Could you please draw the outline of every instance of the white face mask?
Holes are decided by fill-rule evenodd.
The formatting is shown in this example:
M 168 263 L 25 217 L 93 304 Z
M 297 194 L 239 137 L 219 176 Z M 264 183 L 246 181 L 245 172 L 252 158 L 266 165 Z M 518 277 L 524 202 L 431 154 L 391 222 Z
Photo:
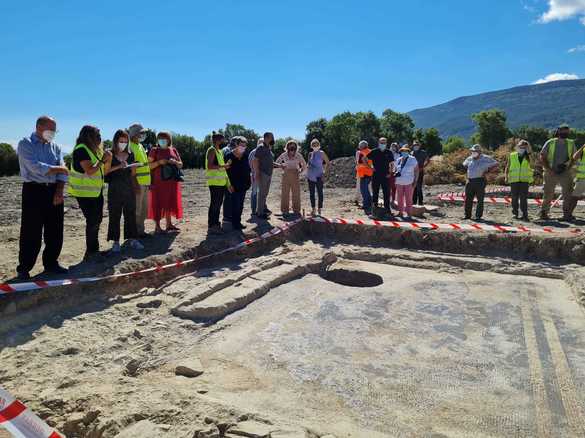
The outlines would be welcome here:
M 125 151 L 128 145 L 128 143 L 118 143 L 118 146 L 121 151 Z
M 480 153 L 478 152 L 472 152 L 472 157 L 474 158 L 478 158 L 480 155 Z
M 413 147 L 414 151 L 416 151 L 420 150 L 420 146 L 415 146 Z
M 48 142 L 52 142 L 54 140 L 56 133 L 55 131 L 47 130 L 46 130 L 42 132 L 42 138 Z
M 160 139 L 158 140 L 158 144 L 162 149 L 166 149 L 168 146 L 168 141 L 165 139 Z
M 320 146 L 314 145 L 315 146 L 311 146 L 312 150 L 314 151 L 318 151 L 320 148 Z
M 244 146 L 238 146 L 236 149 L 236 153 L 239 155 L 243 155 L 246 149 L 246 147 Z
M 527 153 L 527 149 L 521 148 L 516 148 L 517 152 L 521 155 L 523 155 Z

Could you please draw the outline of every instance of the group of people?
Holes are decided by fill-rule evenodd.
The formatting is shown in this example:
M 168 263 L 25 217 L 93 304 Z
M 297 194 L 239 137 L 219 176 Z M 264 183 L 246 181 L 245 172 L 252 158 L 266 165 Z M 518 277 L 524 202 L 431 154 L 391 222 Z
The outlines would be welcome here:
M 113 133 L 111 150 L 104 149 L 101 133 L 97 127 L 89 125 L 83 126 L 78 136 L 68 166 L 61 148 L 54 142 L 57 129 L 57 122 L 47 115 L 37 118 L 35 132 L 19 142 L 17 150 L 22 180 L 22 210 L 19 249 L 18 280 L 28 280 L 44 241 L 45 247 L 42 257 L 45 273 L 64 274 L 69 271 L 58 263 L 63 243 L 65 189 L 76 201 L 85 219 L 85 260 L 100 261 L 106 254 L 100 250 L 99 235 L 104 209 L 104 192 L 107 186 L 108 229 L 106 238 L 113 243 L 107 254 L 121 253 L 121 226 L 122 216 L 125 245 L 136 250 L 145 249 L 142 240 L 153 236 L 145 232 L 145 219 L 154 220 L 155 235 L 180 231 L 172 219 L 181 219 L 183 215 L 181 188 L 183 164 L 170 132 L 158 132 L 154 147 L 144 147 L 147 131 L 139 122 Z M 238 135 L 228 140 L 222 134 L 213 132 L 212 145 L 205 154 L 205 171 L 211 198 L 208 215 L 209 234 L 222 234 L 226 229 L 243 230 L 242 215 L 247 191 L 251 189 L 252 216 L 259 220 L 267 220 L 271 214 L 266 204 L 274 168 L 282 169 L 281 211 L 284 216 L 301 214 L 300 181 L 304 175 L 308 180 L 312 213 L 320 214 L 323 207 L 323 183 L 329 169 L 329 159 L 317 140 L 313 140 L 307 161 L 300 153 L 298 142 L 289 140 L 282 155 L 275 159 L 272 151 L 275 141 L 273 133 L 266 132 L 253 150 L 248 150 L 248 140 Z M 223 206 L 223 224 L 219 219 Z
M 534 167 L 539 162 L 543 169 L 543 197 L 539 220 L 550 220 L 550 210 L 552 204 L 562 200 L 563 221 L 572 222 L 576 219 L 573 214 L 579 200 L 585 196 L 585 158 L 583 153 L 585 145 L 578 149 L 574 140 L 569 138 L 570 126 L 563 124 L 557 128 L 554 137 L 546 142 L 536 157 L 529 142 L 525 140 L 520 140 L 508 157 L 504 172 L 506 184 L 510 184 L 512 213 L 514 218 L 529 221 L 528 208 L 529 187 L 534 181 Z M 487 183 L 486 174 L 497 170 L 499 166 L 497 161 L 482 153 L 482 148 L 478 145 L 471 147 L 471 156 L 466 159 L 463 164 L 467 169 L 467 182 L 465 190 L 465 219 L 471 219 L 474 199 L 477 201 L 475 220 L 481 220 L 483 215 L 485 191 Z M 561 186 L 561 196 L 555 201 L 556 186 Z
M 18 279 L 29 279 L 44 240 L 43 263 L 46 273 L 63 274 L 68 270 L 57 263 L 63 244 L 64 191 L 76 199 L 85 219 L 86 260 L 98 260 L 105 255 L 100 251 L 99 232 L 103 217 L 104 193 L 107 184 L 107 206 L 109 214 L 107 240 L 113 242 L 109 254 L 121 252 L 121 219 L 124 218 L 124 240 L 131 249 L 144 249 L 141 240 L 152 236 L 144 231 L 146 218 L 153 220 L 156 234 L 180 231 L 172 219 L 181 219 L 183 215 L 181 189 L 183 163 L 169 132 L 158 132 L 154 147 L 144 148 L 147 130 L 139 122 L 114 133 L 111 150 L 104 150 L 100 129 L 90 125 L 83 126 L 76 141 L 70 165 L 66 166 L 61 148 L 54 141 L 58 125 L 52 117 L 42 116 L 37 120 L 35 131 L 19 142 L 17 150 L 23 184 Z M 266 132 L 252 150 L 245 137 L 236 136 L 228 140 L 223 134 L 214 132 L 211 137 L 212 144 L 205 154 L 205 172 L 210 194 L 208 217 L 208 234 L 221 234 L 228 230 L 243 230 L 242 217 L 246 196 L 249 189 L 252 220 L 267 220 L 272 213 L 266 206 L 274 169 L 282 169 L 280 210 L 284 217 L 301 215 L 301 178 L 306 177 L 310 193 L 311 215 L 322 214 L 324 180 L 329 172 L 330 161 L 317 139 L 311 141 L 307 160 L 303 157 L 295 140 L 288 141 L 282 154 L 275 159 L 272 149 L 275 144 L 274 133 Z M 430 157 L 417 141 L 411 145 L 388 144 L 387 138 L 379 138 L 377 148 L 371 149 L 366 141 L 360 141 L 356 155 L 356 185 L 366 215 L 392 215 L 395 207 L 402 218 L 409 219 L 414 205 L 423 203 L 424 172 Z M 544 170 L 544 195 L 540 217 L 548 220 L 557 185 L 561 185 L 563 202 L 563 220 L 572 221 L 577 201 L 585 195 L 585 145 L 578 150 L 574 140 L 569 139 L 570 128 L 563 124 L 540 151 L 539 158 Z M 528 142 L 522 139 L 510 154 L 505 169 L 506 182 L 511 186 L 513 217 L 529 221 L 527 204 L 530 186 L 534 180 L 535 157 Z M 465 190 L 465 219 L 471 219 L 474 201 L 476 201 L 475 220 L 482 220 L 487 174 L 500 167 L 497 161 L 483 153 L 480 145 L 474 145 L 463 164 L 467 169 L 467 182 Z M 384 207 L 380 214 L 378 205 L 381 189 Z
M 141 143 L 145 141 L 147 129 L 137 123 L 114 133 L 111 150 L 104 150 L 100 129 L 94 126 L 88 125 L 82 127 L 73 150 L 70 166 L 66 166 L 61 148 L 54 141 L 57 130 L 57 123 L 52 117 L 42 116 L 37 120 L 35 131 L 19 142 L 17 151 L 23 184 L 18 274 L 18 279 L 27 280 L 35 263 L 44 240 L 45 246 L 42 257 L 45 273 L 64 274 L 68 271 L 57 262 L 63 245 L 64 205 L 64 193 L 66 184 L 68 194 L 75 198 L 86 222 L 85 231 L 86 250 L 84 259 L 98 261 L 104 256 L 100 251 L 99 232 L 103 217 L 105 187 L 107 182 L 107 205 L 109 216 L 107 239 L 113 242 L 110 253 L 120 253 L 121 219 L 124 218 L 124 239 L 129 247 L 139 250 L 145 249 L 140 239 L 151 237 L 145 230 L 146 218 L 154 220 L 156 234 L 180 231 L 171 218 L 181 219 L 182 215 L 181 197 L 182 163 L 179 153 L 172 145 L 172 135 L 167 132 L 158 132 L 157 144 L 148 151 Z M 164 218 L 165 228 L 160 227 Z
M 550 209 L 555 197 L 556 186 L 560 185 L 563 202 L 563 220 L 571 222 L 575 220 L 573 213 L 579 199 L 585 197 L 585 160 L 583 155 L 585 144 L 578 150 L 575 141 L 569 138 L 571 128 L 565 124 L 559 126 L 553 138 L 547 141 L 536 158 L 529 142 L 525 140 L 520 140 L 508 157 L 504 172 L 506 184 L 510 185 L 512 213 L 514 218 L 529 221 L 528 210 L 529 187 L 534 181 L 534 169 L 538 159 L 544 170 L 544 193 L 540 216 L 540 220 L 549 220 Z M 405 219 L 410 219 L 413 205 L 423 205 L 424 171 L 429 162 L 429 156 L 417 141 L 401 146 L 397 143 L 391 143 L 389 150 L 387 138 L 379 138 L 377 149 L 370 149 L 366 141 L 360 141 L 356 155 L 356 169 L 357 191 L 365 213 L 370 217 L 393 216 L 393 207 L 398 211 L 398 215 Z M 464 220 L 472 220 L 473 206 L 476 201 L 475 220 L 482 220 L 484 209 L 484 202 L 488 173 L 499 170 L 499 163 L 494 159 L 484 154 L 480 145 L 476 144 L 470 148 L 470 156 L 466 158 L 462 164 L 467 169 L 467 182 L 465 187 Z M 383 196 L 383 210 L 377 212 L 380 188 Z
M 360 195 L 364 212 L 369 216 L 381 216 L 377 211 L 380 192 L 382 190 L 384 210 L 381 214 L 392 214 L 392 203 L 396 206 L 399 216 L 408 219 L 412 213 L 413 204 L 423 204 L 424 169 L 429 164 L 429 156 L 417 141 L 413 142 L 412 147 L 408 145 L 401 146 L 397 143 L 392 143 L 388 149 L 388 139 L 383 137 L 378 140 L 378 148 L 370 149 L 368 142 L 364 140 L 360 141 L 356 155 L 356 187 Z
M 272 213 L 267 206 L 267 199 L 270 189 L 274 169 L 282 169 L 281 196 L 281 212 L 284 217 L 301 215 L 300 181 L 302 177 L 307 176 L 312 214 L 321 214 L 323 206 L 323 189 L 324 179 L 329 172 L 330 161 L 326 153 L 322 150 L 318 140 L 313 140 L 310 145 L 311 149 L 306 160 L 299 151 L 299 144 L 294 140 L 290 140 L 286 143 L 284 152 L 276 159 L 272 150 L 275 143 L 274 133 L 267 132 L 259 139 L 254 149 L 248 148 L 247 138 L 238 135 L 228 141 L 223 134 L 213 132 L 212 137 L 212 144 L 206 152 L 205 163 L 205 171 L 210 194 L 210 204 L 208 212 L 208 233 L 213 234 L 221 234 L 228 230 L 242 230 L 247 227 L 241 222 L 247 191 L 251 189 L 250 202 L 252 219 L 267 220 Z M 223 217 L 220 221 L 223 206 Z

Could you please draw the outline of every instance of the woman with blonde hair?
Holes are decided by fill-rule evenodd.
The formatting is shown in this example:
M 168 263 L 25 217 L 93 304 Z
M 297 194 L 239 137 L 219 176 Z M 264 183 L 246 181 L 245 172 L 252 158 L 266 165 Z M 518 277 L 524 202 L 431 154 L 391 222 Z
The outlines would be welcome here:
M 179 154 L 172 144 L 172 135 L 168 132 L 159 132 L 157 136 L 157 147 L 154 147 L 149 153 L 149 159 L 152 176 L 152 185 L 149 194 L 149 207 L 148 218 L 154 220 L 155 224 L 155 233 L 159 234 L 171 231 L 180 231 L 179 228 L 172 224 L 172 215 L 177 219 L 181 219 L 183 214 L 181 188 L 180 180 L 182 182 L 179 172 L 183 165 Z M 164 231 L 161 227 L 160 222 L 162 218 L 166 218 L 166 227 Z
M 306 171 L 307 165 L 303 157 L 298 151 L 298 143 L 294 140 L 289 140 L 286 144 L 285 151 L 280 155 L 276 161 L 277 166 L 283 169 L 283 173 L 281 191 L 281 211 L 284 217 L 289 214 L 291 195 L 292 193 L 292 207 L 294 215 L 300 215 L 301 208 L 300 193 L 300 173 Z
M 317 191 L 318 199 L 318 207 L 317 214 L 321 216 L 323 205 L 323 192 L 324 178 L 328 175 L 329 171 L 330 160 L 324 151 L 321 150 L 319 139 L 313 139 L 310 144 L 311 150 L 308 157 L 308 163 L 307 178 L 309 187 L 311 207 L 313 216 L 316 216 L 316 208 L 315 191 Z

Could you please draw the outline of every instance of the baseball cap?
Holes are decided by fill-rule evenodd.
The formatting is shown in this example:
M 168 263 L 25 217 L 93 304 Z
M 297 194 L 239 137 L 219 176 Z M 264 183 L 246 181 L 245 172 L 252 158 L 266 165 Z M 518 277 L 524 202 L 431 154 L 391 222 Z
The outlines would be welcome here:
M 147 131 L 142 125 L 138 123 L 133 123 L 128 129 L 128 133 L 130 138 L 135 137 L 140 134 Z

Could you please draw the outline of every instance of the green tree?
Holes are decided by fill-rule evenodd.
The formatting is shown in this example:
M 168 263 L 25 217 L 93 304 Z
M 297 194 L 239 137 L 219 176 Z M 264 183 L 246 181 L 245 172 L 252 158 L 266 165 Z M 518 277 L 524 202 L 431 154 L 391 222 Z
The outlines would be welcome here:
M 464 149 L 465 147 L 465 140 L 463 137 L 459 136 L 451 136 L 453 137 L 449 137 L 443 146 L 443 152 L 444 154 L 453 152 L 457 150 Z
M 179 134 L 173 134 L 173 145 L 179 153 L 183 162 L 185 168 L 199 168 L 204 167 L 204 153 L 203 144 L 191 136 Z
M 231 124 L 227 123 L 225 127 L 215 131 L 224 135 L 227 141 L 236 136 L 242 136 L 246 138 L 250 146 L 255 147 L 257 142 L 260 137 L 258 133 L 251 129 L 246 128 L 244 125 L 238 124 Z M 208 134 L 203 141 L 203 147 L 206 151 L 212 144 L 211 139 L 211 134 Z
M 474 141 L 489 149 L 494 150 L 505 143 L 510 136 L 510 132 L 507 126 L 507 117 L 504 111 L 496 109 L 490 109 L 492 110 L 483 111 L 472 115 L 473 120 L 477 126 L 477 133 L 472 137 Z
M 154 146 L 157 142 L 156 135 L 157 135 L 156 131 L 151 129 L 147 129 L 146 134 L 146 138 L 144 142 L 142 143 L 145 147 L 148 150 Z
M 530 126 L 524 125 L 512 131 L 512 135 L 517 139 L 523 139 L 528 141 L 533 146 L 534 150 L 541 148 L 551 136 L 551 132 L 547 129 L 540 127 Z
M 428 129 L 417 129 L 414 134 L 414 138 L 422 145 L 430 156 L 439 155 L 443 152 L 442 140 L 438 130 L 434 128 L 430 128 Z
M 351 113 L 347 111 L 336 115 L 328 122 L 325 131 L 325 137 L 328 148 L 327 153 L 333 158 L 352 155 L 357 146 L 360 139 L 356 124 L 356 117 Z
M 0 143 L 0 176 L 5 176 L 14 175 L 19 172 L 19 164 L 17 155 L 15 151 L 11 145 L 7 143 Z
M 389 142 L 409 142 L 413 139 L 414 133 L 414 127 L 415 125 L 412 119 L 408 114 L 399 113 L 387 108 L 382 114 L 380 121 L 380 125 L 381 135 L 387 138 Z
M 306 151 L 309 147 L 310 143 L 313 139 L 317 139 L 322 145 L 325 149 L 327 147 L 326 142 L 325 134 L 328 121 L 324 118 L 321 118 L 308 123 L 306 127 L 304 144 L 303 147 Z
M 381 131 L 380 126 L 380 121 L 373 112 L 369 111 L 370 112 L 359 112 L 354 115 L 355 119 L 355 126 L 359 140 L 366 140 L 371 147 L 375 147 L 378 143 Z
M 295 140 L 291 137 L 288 137 L 284 138 L 278 138 L 275 140 L 275 144 L 272 149 L 273 152 L 275 156 L 275 158 L 277 158 L 284 152 L 286 144 L 289 140 Z

